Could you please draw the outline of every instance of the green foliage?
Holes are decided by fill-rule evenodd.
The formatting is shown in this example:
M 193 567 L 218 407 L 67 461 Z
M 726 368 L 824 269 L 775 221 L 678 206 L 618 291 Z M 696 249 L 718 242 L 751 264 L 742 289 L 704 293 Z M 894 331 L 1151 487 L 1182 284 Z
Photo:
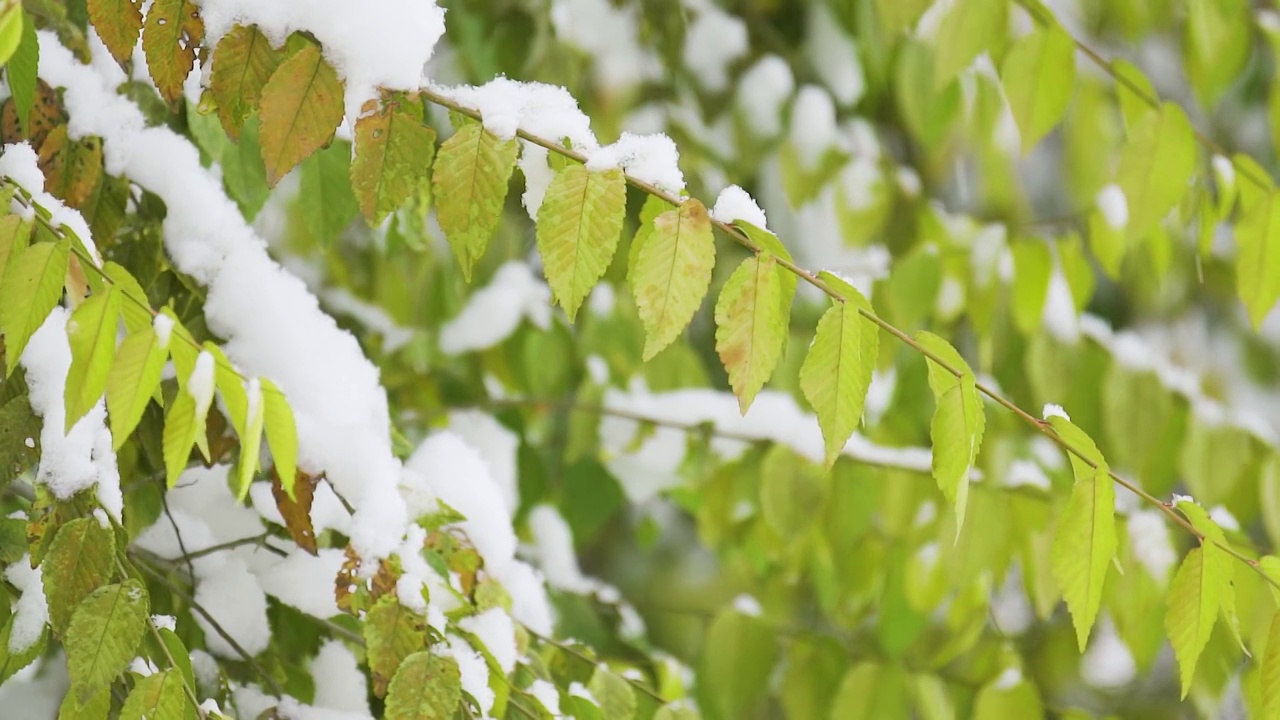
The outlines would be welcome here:
M 970 472 L 975 467 L 985 428 L 985 416 L 973 373 L 962 357 L 944 338 L 927 332 L 921 332 L 915 341 L 930 354 L 927 377 L 935 400 L 935 409 L 930 426 L 930 436 L 933 445 L 932 468 L 934 478 L 946 499 L 954 504 L 957 536 L 963 526 L 968 501 Z
M 121 293 L 113 287 L 104 293 L 95 293 L 76 308 L 68 320 L 67 329 L 72 359 L 66 382 L 65 400 L 66 410 L 65 431 L 69 430 L 104 394 L 113 358 L 121 310 Z
M 710 221 L 705 207 L 696 199 L 689 199 L 678 208 L 665 211 L 653 218 L 633 242 L 634 259 L 629 265 L 628 279 L 636 299 L 636 310 L 645 328 L 646 337 L 643 360 L 650 360 L 674 341 L 687 326 L 698 309 L 709 288 L 715 260 L 715 250 Z
M 1005 55 L 1001 76 L 1010 107 L 1018 124 L 1023 150 L 1030 150 L 1061 120 L 1067 109 L 1074 80 L 1075 66 L 1075 45 L 1070 35 L 1055 24 L 1047 28 L 1032 33 L 1013 44 Z
M 385 716 L 388 720 L 427 720 L 452 716 L 461 701 L 461 685 L 460 672 L 456 661 L 451 658 L 435 656 L 425 650 L 409 655 L 401 665 L 390 685 L 387 696 Z
M 27 343 L 61 297 L 63 283 L 69 263 L 70 242 L 63 240 L 55 243 L 40 242 L 23 249 L 16 256 L 10 255 L 0 291 L 0 330 L 4 334 L 6 357 L 6 373 L 11 375 Z
M 738 398 L 741 411 L 745 414 L 756 395 L 770 377 L 782 353 L 787 319 L 782 307 L 783 285 L 775 256 L 763 252 L 744 261 L 725 282 L 715 307 L 716 349 L 728 373 L 730 385 Z
M 824 273 L 821 278 L 838 290 L 844 299 L 827 310 L 819 321 L 813 341 L 800 372 L 799 381 L 806 398 L 815 410 L 824 436 L 827 465 L 831 465 L 861 420 L 864 404 L 879 349 L 879 329 L 861 316 L 861 311 L 871 311 L 870 303 L 855 289 L 829 273 Z
M 80 603 L 96 589 L 108 583 L 114 571 L 115 544 L 113 535 L 101 526 L 96 518 L 78 518 L 61 527 L 55 536 L 42 565 L 42 579 L 49 610 L 50 622 L 56 632 L 61 633 L 65 631 L 74 611 Z
M 475 122 L 465 120 L 458 126 L 454 135 L 441 145 L 435 162 L 436 168 L 432 181 L 439 222 L 462 268 L 464 277 L 469 280 L 476 262 L 482 257 L 497 226 L 508 189 L 508 180 L 514 167 L 519 148 L 515 140 L 501 140 Z
M 615 252 L 625 216 L 625 179 L 621 170 L 613 169 L 596 172 L 575 164 L 559 170 L 547 190 L 538 212 L 537 243 L 543 261 L 544 271 L 555 301 L 563 307 L 570 320 L 574 319 L 582 303 L 607 269 Z M 662 242 L 659 228 L 640 250 L 641 264 L 649 243 Z
M 87 701 L 93 694 L 120 674 L 135 656 L 148 622 L 148 595 L 142 584 L 136 580 L 127 580 L 122 583 L 107 585 L 96 590 L 76 607 L 66 631 L 64 643 L 68 656 L 67 664 L 73 691 L 81 703 Z

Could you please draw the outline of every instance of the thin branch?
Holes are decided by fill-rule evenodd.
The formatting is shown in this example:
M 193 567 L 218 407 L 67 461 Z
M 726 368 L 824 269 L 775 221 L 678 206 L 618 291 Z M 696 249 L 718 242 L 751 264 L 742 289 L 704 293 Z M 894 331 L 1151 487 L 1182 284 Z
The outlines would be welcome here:
M 163 512 L 174 532 L 177 543 L 182 554 L 181 557 L 185 561 L 189 575 L 194 581 L 195 577 L 194 568 L 192 562 L 192 555 L 187 549 L 179 527 L 170 510 L 167 498 L 168 493 L 162 489 L 160 494 L 162 503 Z
M 288 553 L 267 543 L 271 536 L 267 531 L 257 535 L 229 541 L 190 552 L 185 552 L 179 559 L 187 561 L 190 568 L 190 561 L 208 555 L 246 545 L 257 545 L 281 557 L 286 557 Z
M 1169 504 L 1165 503 L 1131 482 L 1108 469 L 1110 479 L 1159 510 L 1170 520 L 1197 538 L 1201 543 L 1212 542 L 1230 555 L 1252 567 L 1268 584 L 1280 590 L 1280 582 L 1263 572 L 1257 562 L 1229 545 L 1207 538 Z M 1049 424 L 1032 415 L 983 382 L 975 382 L 978 391 L 1017 416 L 1029 426 L 1049 439 L 1065 452 L 1075 456 L 1091 468 L 1097 469 L 1097 465 L 1086 455 L 1058 435 Z M 964 376 L 963 372 L 917 342 L 914 338 L 870 310 L 858 307 L 859 314 L 944 370 L 959 378 Z M 844 303 L 847 299 L 818 276 L 787 258 L 776 257 L 778 265 L 828 296 L 835 302 Z M 517 128 L 517 137 L 585 165 L 588 159 L 583 153 L 565 147 L 557 142 Z M 479 121 L 484 121 L 481 113 L 431 88 L 425 88 L 420 93 L 425 100 Z M 743 247 L 756 254 L 768 251 L 732 224 L 711 218 L 712 225 Z M 627 183 L 651 196 L 679 207 L 683 200 L 645 181 L 625 173 Z M 1121 79 L 1097 56 L 1111 76 Z M 1156 107 L 1160 106 L 1157 100 L 1147 98 Z M 1202 141 L 1214 147 L 1210 141 L 1202 137 Z

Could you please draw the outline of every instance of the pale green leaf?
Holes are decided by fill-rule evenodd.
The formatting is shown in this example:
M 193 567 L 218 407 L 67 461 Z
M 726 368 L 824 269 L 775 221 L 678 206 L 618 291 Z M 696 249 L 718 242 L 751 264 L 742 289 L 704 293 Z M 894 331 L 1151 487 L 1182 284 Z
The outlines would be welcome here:
M 986 685 L 977 696 L 972 716 L 972 720 L 1004 720 L 1014 718 L 1045 718 L 1045 708 L 1038 692 L 1033 684 L 1024 680 L 1007 687 L 1000 680 Z
M 1204 107 L 1211 108 L 1242 71 L 1251 54 L 1253 34 L 1252 4 L 1246 0 L 1192 0 L 1186 3 L 1185 39 L 1184 52 L 1187 77 Z
M 558 172 L 550 183 L 538 212 L 537 225 L 537 243 L 545 274 L 555 299 L 572 321 L 581 305 L 609 266 L 617 247 L 625 215 L 626 187 L 624 173 L 617 168 L 594 173 L 582 165 L 573 164 Z
M 5 74 L 9 85 L 21 128 L 24 134 L 30 134 L 30 114 L 35 102 L 39 61 L 39 45 L 34 23 L 28 18 L 23 22 L 21 40 L 13 55 L 5 67 Z
M 1141 120 L 1148 114 L 1157 111 L 1154 103 L 1158 102 L 1159 97 L 1150 81 L 1139 68 L 1127 60 L 1119 58 L 1111 62 L 1111 68 L 1116 77 L 1115 90 L 1126 130 L 1131 133 Z
M 4 333 L 6 356 L 6 374 L 11 374 L 17 365 L 20 357 L 31 337 L 44 321 L 61 297 L 69 262 L 70 242 L 64 238 L 56 243 L 39 242 L 28 247 L 15 257 L 10 258 L 0 283 L 0 331 Z
M 114 448 L 118 451 L 136 427 L 147 405 L 160 383 L 165 363 L 168 357 L 167 349 L 160 347 L 158 338 L 153 328 L 149 325 L 128 335 L 119 347 L 106 381 L 106 396 Z
M 853 287 L 840 282 L 844 302 L 837 302 L 824 313 L 817 326 L 815 336 L 800 371 L 799 380 L 802 393 L 815 411 L 824 437 L 827 466 L 834 462 L 861 420 L 866 396 L 879 350 L 879 329 L 860 315 L 859 310 L 872 310 L 868 301 Z M 831 282 L 839 279 L 824 273 L 823 279 Z
M 1094 210 L 1088 216 L 1088 228 L 1089 244 L 1099 265 L 1106 274 L 1113 279 L 1119 278 L 1122 262 L 1129 249 L 1130 242 L 1124 227 L 1117 228 L 1111 225 L 1100 210 Z
M 1013 280 L 1011 303 L 1011 312 L 1015 325 L 1023 334 L 1031 335 L 1040 327 L 1049 284 L 1054 268 L 1054 263 L 1050 247 L 1047 243 L 1037 240 L 1028 240 L 1011 244 L 1015 270 Z
M 162 97 L 174 108 L 182 97 L 183 85 L 194 64 L 197 50 L 204 40 L 204 28 L 197 4 L 191 0 L 154 0 L 147 13 L 142 31 L 142 43 L 147 62 L 147 67 Z
M 405 659 L 426 647 L 426 628 L 420 616 L 402 605 L 392 593 L 381 597 L 369 610 L 364 620 L 363 629 L 368 663 L 374 682 L 374 694 L 381 697 L 386 694 L 388 685 Z
M 184 389 L 180 389 L 176 397 L 167 410 L 163 435 L 163 450 L 168 486 L 172 488 L 187 465 L 190 455 L 191 448 L 204 422 L 197 423 L 195 398 Z
M 635 716 L 637 703 L 635 693 L 630 684 L 622 677 L 602 666 L 598 666 L 592 675 L 587 688 L 599 703 L 603 720 L 631 720 Z
M 21 216 L 11 214 L 0 217 L 0 280 L 4 279 L 4 272 L 11 258 L 15 258 L 29 246 L 33 223 L 24 220 Z
M 441 145 L 435 165 L 432 187 L 440 226 L 459 261 L 465 279 L 470 280 L 475 263 L 481 258 L 498 225 L 509 187 L 509 179 L 516 162 L 519 146 L 515 139 L 501 140 L 474 121 L 466 120 L 460 125 L 454 135 Z
M 715 260 L 715 251 L 710 220 L 705 207 L 695 198 L 683 202 L 679 209 L 668 210 L 654 218 L 652 228 L 642 243 L 629 273 L 629 280 L 636 299 L 636 309 L 645 329 L 645 346 L 642 357 L 647 362 L 674 341 L 693 318 L 709 288 Z
M 7 8 L 0 17 L 0 65 L 7 63 L 17 50 L 22 41 L 24 25 L 30 24 L 30 20 L 24 20 L 24 14 L 21 3 L 10 3 Z
M 832 704 L 829 720 L 879 720 L 883 718 L 903 718 L 910 717 L 908 690 L 901 670 L 890 665 L 880 665 L 870 662 L 861 662 L 849 670 L 842 679 Z
M 1074 62 L 1075 46 L 1072 37 L 1059 26 L 1055 24 L 1023 37 L 1009 49 L 1002 64 L 1002 79 L 1007 100 L 1018 126 L 1024 151 L 1030 150 L 1063 118 L 1074 87 L 1075 66 Z
M 292 499 L 296 473 L 298 450 L 298 442 L 295 418 L 286 397 L 273 382 L 265 378 L 260 378 L 261 388 L 264 407 L 264 428 L 276 472 L 286 492 Z
M 722 287 L 715 309 L 716 335 L 716 350 L 728 374 L 730 385 L 738 399 L 741 412 L 745 414 L 756 395 L 771 375 L 782 353 L 787 331 L 787 318 L 781 311 L 782 280 L 773 255 L 762 253 L 746 260 L 736 269 Z
M 1276 612 L 1271 621 L 1267 637 L 1266 648 L 1261 661 L 1261 685 L 1264 716 L 1268 718 L 1280 717 L 1280 612 Z
M 140 33 L 143 27 L 143 19 L 140 0 L 87 0 L 87 10 L 95 30 L 117 63 L 123 66 L 132 56 Z
M 1255 328 L 1259 326 L 1280 297 L 1280 194 L 1271 190 L 1260 200 L 1245 203 L 1243 213 L 1235 229 L 1235 237 L 1238 248 L 1236 259 L 1236 277 L 1237 291 Z
M 941 21 L 937 31 L 934 70 L 934 90 L 940 89 L 970 64 L 982 52 L 989 51 L 993 57 L 997 56 L 996 47 L 1008 35 L 1008 8 L 1010 4 L 1007 0 L 956 0 Z
M 102 686 L 86 700 L 82 702 L 76 693 L 67 693 L 64 697 L 59 712 L 57 720 L 98 720 L 109 717 L 112 704 L 111 686 Z
M 359 206 L 350 183 L 351 165 L 351 147 L 349 143 L 336 141 L 325 148 L 319 150 L 302 162 L 299 202 L 305 224 L 321 248 L 328 248 L 352 222 L 359 212 Z
M 117 263 L 108 260 L 102 270 L 121 294 L 121 311 L 127 332 L 131 333 L 152 325 L 153 319 L 147 294 L 129 271 Z
M 115 352 L 121 307 L 121 294 L 113 285 L 107 292 L 94 294 L 78 306 L 67 322 L 66 330 L 71 351 L 71 364 L 66 378 L 65 399 L 65 429 L 67 433 L 83 415 L 93 408 L 104 392 Z
M 73 690 L 82 701 L 89 699 L 99 688 L 112 682 L 127 666 L 136 655 L 148 621 L 149 607 L 147 592 L 140 581 L 130 578 L 122 583 L 105 586 L 95 591 L 76 608 L 65 636 L 64 645 L 68 655 L 67 666 Z
M 120 714 L 120 720 L 176 720 L 183 717 L 187 707 L 187 700 L 183 687 L 183 676 L 177 671 L 170 670 L 139 678 L 126 699 Z
M 827 493 L 827 474 L 816 464 L 798 455 L 790 448 L 780 443 L 769 448 L 760 464 L 759 504 L 761 517 L 784 543 L 802 537 L 813 521 L 813 508 L 823 506 Z
M 724 719 L 754 717 L 753 710 L 765 695 L 778 653 L 776 632 L 759 618 L 747 616 L 726 608 L 718 613 L 708 628 L 702 644 L 703 649 L 698 669 L 699 704 L 715 717 Z
M 1052 416 L 1049 423 L 1065 443 L 1084 454 L 1085 459 L 1068 452 L 1075 480 L 1070 498 L 1056 529 L 1050 556 L 1050 567 L 1054 578 L 1061 589 L 1074 623 L 1079 648 L 1083 652 L 1100 607 L 1105 580 L 1117 549 L 1116 524 L 1114 514 L 1115 492 L 1108 465 L 1091 438 L 1068 420 L 1059 416 Z
M 1223 552 L 1208 553 L 1209 544 L 1189 551 L 1176 572 L 1168 592 L 1165 627 L 1179 665 L 1182 697 L 1186 697 L 1193 679 L 1197 662 L 1209 640 L 1215 622 L 1221 608 L 1223 593 L 1230 591 L 1231 569 L 1229 558 Z
M 351 185 L 359 201 L 360 209 L 370 226 L 376 227 L 391 213 L 407 202 L 414 191 L 428 181 L 435 148 L 436 132 L 424 123 L 420 104 L 396 100 L 382 104 L 376 112 L 362 116 L 355 126 L 355 155 L 350 168 Z
M 115 555 L 114 535 L 93 517 L 73 519 L 58 530 L 42 563 L 42 582 L 48 605 L 50 625 L 60 634 L 66 627 L 77 605 L 95 590 L 108 582 L 113 574 Z
M 1132 129 L 1119 160 L 1116 179 L 1127 200 L 1129 217 L 1128 234 L 1131 241 L 1144 237 L 1178 204 L 1188 189 L 1188 184 L 1195 169 L 1196 151 L 1195 136 L 1186 115 L 1177 105 L 1166 102 L 1159 111 L 1144 115 Z
M 253 477 L 259 466 L 262 436 L 264 430 L 265 412 L 261 382 L 255 378 L 248 382 L 246 390 L 247 397 L 246 420 L 244 431 L 240 436 L 240 452 L 236 467 L 234 487 L 238 501 L 243 501 L 247 496 Z
M 228 136 L 237 141 L 246 121 L 257 109 L 264 87 L 283 59 L 283 53 L 275 48 L 256 26 L 236 25 L 219 41 L 214 51 L 208 88 L 217 104 L 219 119 Z
M 963 525 L 967 503 L 970 472 L 975 467 L 985 428 L 985 417 L 974 374 L 962 357 L 946 340 L 932 333 L 921 332 L 915 337 L 920 346 L 934 355 L 937 359 L 930 358 L 928 365 L 929 384 L 935 399 L 935 411 L 929 428 L 932 445 L 932 470 L 934 478 L 945 498 L 955 506 L 957 538 Z M 938 359 L 950 366 L 945 368 Z
M 333 67 L 324 59 L 318 46 L 309 42 L 304 47 L 280 63 L 262 89 L 262 95 L 258 115 L 260 119 L 259 138 L 268 186 L 273 187 L 294 167 L 332 139 L 343 117 L 343 87 Z
M 402 662 L 390 684 L 386 699 L 384 720 L 434 720 L 453 717 L 461 701 L 461 677 L 457 662 L 452 658 L 433 655 L 425 650 L 411 655 Z

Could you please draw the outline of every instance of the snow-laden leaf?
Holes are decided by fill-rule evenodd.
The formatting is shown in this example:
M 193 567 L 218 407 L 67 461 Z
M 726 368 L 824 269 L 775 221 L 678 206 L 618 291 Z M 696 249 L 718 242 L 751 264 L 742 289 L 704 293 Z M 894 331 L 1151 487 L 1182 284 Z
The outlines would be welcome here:
M 558 171 L 547 190 L 537 218 L 537 244 L 546 276 L 556 302 L 562 306 L 572 322 L 579 308 L 609 266 L 617 247 L 625 215 L 626 189 L 624 173 L 617 168 L 595 173 L 576 163 Z
M 103 686 L 110 684 L 127 666 L 136 655 L 148 620 L 149 602 L 146 590 L 141 582 L 130 578 L 122 583 L 105 586 L 96 590 L 75 609 L 64 639 L 64 646 L 68 655 L 67 668 L 73 690 L 82 702 Z
M 28 131 L 31 110 L 34 106 L 38 80 L 39 46 L 34 23 L 28 20 L 23 23 L 21 42 L 5 67 L 5 74 L 8 82 L 20 125 L 24 133 Z
M 433 720 L 453 717 L 462 699 L 461 678 L 458 664 L 453 658 L 433 655 L 425 650 L 411 655 L 402 662 L 390 684 L 385 705 L 385 720 Z
M 1236 277 L 1237 291 L 1255 328 L 1259 327 L 1264 319 L 1280 298 L 1280 194 L 1271 189 L 1259 200 L 1246 204 L 1242 215 L 1235 227 L 1235 237 L 1238 248 L 1236 259 Z
M 110 581 L 114 569 L 115 551 L 114 535 L 93 517 L 76 518 L 58 529 L 42 564 L 42 583 L 48 606 L 50 623 L 56 632 L 61 633 L 67 626 L 77 606 L 95 590 Z
M 295 497 L 294 486 L 296 474 L 298 450 L 297 430 L 293 412 L 285 396 L 273 382 L 265 378 L 260 378 L 261 388 L 264 407 L 264 427 L 276 473 L 285 492 L 291 497 Z
M 1208 642 L 1215 622 L 1221 608 L 1223 593 L 1230 592 L 1231 569 L 1229 556 L 1222 552 L 1210 552 L 1207 544 L 1188 552 L 1178 569 L 1169 588 L 1165 621 L 1165 628 L 1179 665 L 1182 697 L 1186 697 L 1191 685 L 1198 660 Z
M 118 64 L 123 65 L 131 58 L 143 25 L 142 4 L 141 0 L 88 0 L 87 9 L 91 21 L 100 38 Z
M 502 141 L 477 123 L 468 119 L 461 121 L 454 135 L 442 144 L 436 160 L 432 186 L 440 226 L 459 261 L 465 279 L 469 282 L 475 264 L 483 254 L 497 227 L 508 191 L 509 179 L 516 162 L 519 146 L 515 139 Z
M 1264 717 L 1269 718 L 1280 717 L 1280 612 L 1276 612 L 1271 621 L 1267 637 L 1266 648 L 1261 661 L 1261 677 L 1260 682 L 1264 713 Z
M 147 13 L 142 31 L 142 44 L 151 76 L 162 97 L 175 109 L 182 96 L 184 83 L 194 64 L 197 50 L 204 39 L 204 28 L 197 3 L 192 0 L 154 0 Z M 130 46 L 128 55 L 133 54 Z
M 363 630 L 367 652 L 367 659 L 374 682 L 374 692 L 379 698 L 386 694 L 388 685 L 405 659 L 414 653 L 426 649 L 426 627 L 418 614 L 402 605 L 394 595 L 383 595 L 366 614 Z
M 981 52 L 990 51 L 993 57 L 998 56 L 992 46 L 1002 41 L 1008 33 L 1008 11 L 1009 3 L 1004 0 L 955 0 L 938 27 L 935 50 L 934 81 L 934 91 L 939 90 L 970 64 Z
M 423 122 L 421 104 L 397 99 L 381 105 L 376 112 L 362 116 L 355 126 L 355 154 L 350 169 L 350 180 L 365 219 L 371 227 L 378 227 L 387 216 L 405 203 L 414 191 L 429 179 L 436 138 L 435 131 Z
M 116 340 L 121 311 L 121 294 L 113 285 L 107 292 L 94 294 L 80 305 L 71 315 L 66 327 L 72 357 L 66 380 L 65 396 L 65 429 L 68 433 L 73 425 L 98 402 L 105 389 L 116 347 Z
M 162 441 L 168 487 L 172 488 L 187 465 L 192 447 L 200 430 L 204 425 L 203 421 L 197 422 L 195 397 L 181 388 L 167 410 Z
M 187 699 L 183 687 L 183 679 L 180 672 L 169 670 L 139 678 L 126 699 L 120 714 L 120 720 L 176 720 L 183 717 L 187 709 Z
M 217 104 L 219 119 L 228 136 L 237 141 L 246 120 L 256 111 L 265 86 L 283 59 L 283 53 L 275 48 L 256 26 L 235 25 L 218 43 L 214 51 L 208 88 Z
M 1197 148 L 1192 128 L 1184 112 L 1176 105 L 1167 102 L 1159 111 L 1145 114 L 1132 129 L 1119 161 L 1116 181 L 1124 193 L 1128 206 L 1128 235 L 1131 242 L 1142 238 L 1156 226 L 1183 197 L 1195 169 Z
M 1114 558 L 1117 546 L 1116 525 L 1114 515 L 1115 489 L 1109 474 L 1109 466 L 1090 437 L 1067 419 L 1055 415 L 1049 422 L 1062 440 L 1085 455 L 1087 460 L 1068 452 L 1075 479 L 1071 496 L 1056 529 L 1050 556 L 1051 571 L 1063 594 L 1074 623 L 1079 648 L 1083 652 L 1100 607 L 1105 579 Z
M 1062 119 L 1074 88 L 1075 65 L 1074 61 L 1075 45 L 1072 37 L 1059 26 L 1055 24 L 1025 36 L 1012 45 L 1005 56 L 1001 74 L 1005 93 L 1011 110 L 1018 125 L 1024 151 L 1029 151 Z
M 64 279 L 68 269 L 70 248 L 69 240 L 64 239 L 55 243 L 41 242 L 29 246 L 16 256 L 10 258 L 0 283 L 0 331 L 4 333 L 6 356 L 6 374 L 11 374 L 31 337 L 44 321 L 61 297 Z
M 300 203 L 304 222 L 321 248 L 328 248 L 351 223 L 359 212 L 359 207 L 351 185 L 350 147 L 348 143 L 336 141 L 330 145 L 316 152 L 302 162 L 301 171 Z
M 258 115 L 260 119 L 259 138 L 268 186 L 273 187 L 294 167 L 332 139 L 343 117 L 343 87 L 333 67 L 324 59 L 318 46 L 308 42 L 304 47 L 280 63 L 263 87 Z
M 781 355 L 787 331 L 787 318 L 781 311 L 782 280 L 773 255 L 763 252 L 746 260 L 734 271 L 722 288 L 715 308 L 716 350 L 728 374 L 730 385 L 739 401 L 740 410 L 744 415 L 756 395 L 771 375 Z
M 915 338 L 919 344 L 948 365 L 949 369 L 930 358 L 928 365 L 928 379 L 935 401 L 935 411 L 929 428 L 932 445 L 932 473 L 944 497 L 955 506 L 957 538 L 963 525 L 967 504 L 970 471 L 975 466 L 985 428 L 985 415 L 973 372 L 957 351 L 946 340 L 935 334 L 921 331 Z
M 799 373 L 799 383 L 806 399 L 815 410 L 825 441 L 826 461 L 829 467 L 836 459 L 861 419 L 879 348 L 879 329 L 860 315 L 859 310 L 872 310 L 869 302 L 854 288 L 833 275 L 823 272 L 821 278 L 839 291 L 846 302 L 835 302 L 819 320 L 814 339 Z
M 11 650 L 9 646 L 16 614 L 10 614 L 0 630 L 0 684 L 2 684 L 19 671 L 25 668 L 44 653 L 48 640 L 48 627 L 42 627 L 39 638 L 28 647 L 15 652 Z
M 635 295 L 637 312 L 644 326 L 646 336 L 643 359 L 649 361 L 676 339 L 690 322 L 708 291 L 715 260 L 715 249 L 710 220 L 705 207 L 696 199 L 684 200 L 679 208 L 666 211 L 654 218 L 652 227 L 643 240 L 630 271 L 630 284 Z
M 133 432 L 139 422 L 146 407 L 160 383 L 165 363 L 168 358 L 167 349 L 160 347 L 159 340 L 153 328 L 148 325 L 128 335 L 118 348 L 106 382 L 106 396 L 114 449 L 118 450 Z

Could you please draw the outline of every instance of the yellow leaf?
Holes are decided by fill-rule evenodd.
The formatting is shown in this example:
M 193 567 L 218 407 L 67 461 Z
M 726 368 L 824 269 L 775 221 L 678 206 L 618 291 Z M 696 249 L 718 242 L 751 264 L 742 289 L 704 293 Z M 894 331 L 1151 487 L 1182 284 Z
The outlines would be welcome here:
M 274 187 L 292 168 L 332 139 L 343 115 L 343 88 L 334 70 L 322 56 L 318 45 L 308 45 L 282 62 L 263 87 L 259 114 L 261 122 L 260 141 L 268 185 Z
M 141 10 L 141 0 L 88 0 L 87 8 L 90 19 L 99 36 L 117 63 L 124 65 L 132 56 L 139 34 L 143 26 L 143 18 Z
M 182 97 L 183 87 L 187 76 L 193 68 L 197 49 L 204 39 L 204 26 L 195 3 L 190 0 L 155 0 L 148 11 L 142 33 L 142 43 L 149 71 L 162 97 L 174 108 Z
M 217 104 L 219 118 L 226 133 L 233 139 L 237 139 L 245 121 L 256 111 L 264 87 L 283 59 L 283 54 L 272 46 L 269 40 L 254 26 L 237 25 L 219 41 L 214 52 L 209 85 L 210 92 Z

